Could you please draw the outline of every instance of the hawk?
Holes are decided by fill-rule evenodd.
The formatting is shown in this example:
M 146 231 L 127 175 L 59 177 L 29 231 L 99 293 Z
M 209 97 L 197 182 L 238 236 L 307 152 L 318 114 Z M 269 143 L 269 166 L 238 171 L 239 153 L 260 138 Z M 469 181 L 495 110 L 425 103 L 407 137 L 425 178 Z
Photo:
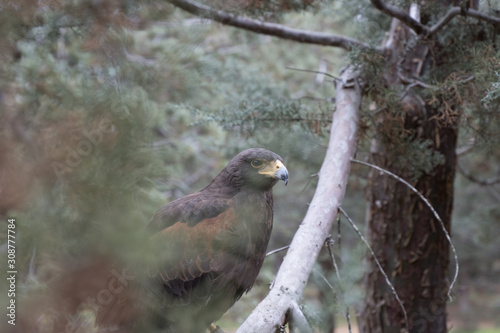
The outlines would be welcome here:
M 145 260 L 139 266 L 117 268 L 109 258 L 89 258 L 87 263 L 81 261 L 75 269 L 66 269 L 64 274 L 49 284 L 50 294 L 26 301 L 20 309 L 19 325 L 12 328 L 14 332 L 41 331 L 47 332 L 88 331 L 96 332 L 95 327 L 89 327 L 90 311 L 95 313 L 94 322 L 98 327 L 97 332 L 117 331 L 121 333 L 138 332 L 159 332 L 198 333 L 203 332 L 226 312 L 243 294 L 251 289 L 263 263 L 273 224 L 273 201 L 272 188 L 279 181 L 288 182 L 288 172 L 280 156 L 266 149 L 252 148 L 239 153 L 227 165 L 205 188 L 198 192 L 173 201 L 160 208 L 147 226 L 148 245 L 140 244 L 147 252 L 155 257 L 154 261 Z
M 198 192 L 173 201 L 160 208 L 148 226 L 151 231 L 155 233 L 152 239 L 161 253 L 161 259 L 157 267 L 148 273 L 156 282 L 155 295 L 159 295 L 158 324 L 172 332 L 202 332 L 214 321 L 220 318 L 243 294 L 251 289 L 263 264 L 273 224 L 273 199 L 272 188 L 280 179 L 287 185 L 289 175 L 281 157 L 267 149 L 254 148 L 243 151 L 234 157 L 207 186 Z

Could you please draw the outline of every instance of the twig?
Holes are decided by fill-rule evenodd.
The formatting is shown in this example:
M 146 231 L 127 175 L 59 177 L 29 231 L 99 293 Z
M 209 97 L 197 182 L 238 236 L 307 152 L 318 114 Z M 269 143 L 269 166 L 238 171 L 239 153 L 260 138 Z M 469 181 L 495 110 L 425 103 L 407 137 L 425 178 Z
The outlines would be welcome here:
M 149 59 L 141 55 L 137 54 L 130 54 L 124 46 L 123 51 L 127 60 L 131 62 L 137 63 L 143 66 L 148 67 L 152 67 L 156 65 L 157 63 L 154 59 Z
M 355 48 L 369 49 L 371 47 L 368 44 L 348 37 L 338 35 L 291 28 L 283 25 L 268 22 L 264 22 L 257 20 L 234 15 L 190 0 L 167 0 L 172 4 L 192 14 L 228 25 L 263 34 L 304 43 L 338 47 L 348 50 Z
M 457 165 L 458 169 L 462 175 L 471 181 L 480 185 L 485 186 L 489 186 L 494 185 L 500 183 L 500 177 L 493 177 L 485 179 L 480 179 L 473 175 L 470 171 L 466 170 L 460 162 L 457 162 Z
M 365 162 L 353 159 L 351 159 L 352 162 L 373 168 L 390 176 L 394 178 L 405 185 L 421 199 L 429 208 L 432 212 L 435 217 L 439 222 L 441 226 L 443 232 L 449 243 L 453 253 L 455 262 L 455 273 L 453 279 L 447 292 L 447 295 L 450 301 L 452 300 L 451 291 L 453 287 L 457 280 L 459 270 L 459 266 L 457 253 L 453 243 L 452 244 L 451 238 L 442 220 L 439 215 L 427 199 L 414 187 L 406 181 L 400 177 L 389 171 L 372 164 Z
M 465 16 L 468 16 L 476 18 L 487 22 L 492 24 L 496 26 L 500 25 L 500 18 L 498 17 L 489 15 L 474 9 L 467 9 L 466 11 L 462 12 Z
M 295 100 L 301 100 L 303 99 L 315 101 L 321 101 L 330 103 L 334 104 L 335 103 L 335 99 L 334 97 L 324 98 L 320 98 L 312 96 L 308 96 L 306 95 L 304 96 L 292 98 Z M 329 120 L 324 120 L 326 121 L 330 123 L 331 123 L 331 119 L 327 119 Z M 329 80 L 328 80 L 330 82 L 334 82 Z
M 287 249 L 291 246 L 289 245 L 285 246 L 284 246 L 280 248 L 270 251 L 267 254 L 266 252 L 266 257 L 277 253 Z
M 427 37 L 429 37 L 435 34 L 442 29 L 454 18 L 460 15 L 468 17 L 472 17 L 492 24 L 496 26 L 500 26 L 500 18 L 486 14 L 474 9 L 468 8 L 464 10 L 463 8 L 456 6 L 450 8 L 449 10 L 437 23 L 430 27 L 425 26 L 402 10 L 392 5 L 387 4 L 380 0 L 371 0 L 371 2 L 375 8 L 388 15 L 401 21 L 418 34 Z
M 475 142 L 475 138 L 473 137 L 471 137 L 464 146 L 457 148 L 455 153 L 458 156 L 464 155 L 471 151 L 474 147 Z
M 377 258 L 373 250 L 358 228 L 351 219 L 341 207 L 339 207 L 340 212 L 345 216 L 350 224 L 356 232 L 360 238 L 367 247 L 371 254 L 382 275 L 384 276 L 386 283 L 390 288 L 398 303 L 403 313 L 405 321 L 406 329 L 407 332 L 410 332 L 409 328 L 409 324 L 406 310 L 399 296 L 394 287 L 390 281 L 388 277 Z
M 428 27 L 427 36 L 431 36 L 435 34 L 440 30 L 446 26 L 451 20 L 457 16 L 461 15 L 469 17 L 473 17 L 478 19 L 492 24 L 496 26 L 500 25 L 500 18 L 483 13 L 477 10 L 468 8 L 469 9 L 464 10 L 460 7 L 454 6 L 456 7 L 451 7 L 449 11 L 435 24 L 429 29 Z
M 429 29 L 429 35 L 433 35 L 443 28 L 446 24 L 447 24 L 456 16 L 461 13 L 461 8 L 459 7 L 452 7 L 440 20 Z
M 437 90 L 438 88 L 434 86 L 430 85 L 416 79 L 405 77 L 403 74 L 399 73 L 398 72 L 398 76 L 402 83 L 407 84 L 408 84 L 411 86 L 418 86 L 426 89 Z
M 34 277 L 35 275 L 35 264 L 36 250 L 36 246 L 34 246 L 33 249 L 32 254 L 29 265 L 29 270 L 28 277 Z
M 322 278 L 323 280 L 332 291 L 336 297 L 337 295 L 337 294 L 334 288 L 328 280 L 318 269 L 314 268 L 313 271 L 316 274 Z
M 500 202 L 500 193 L 497 192 L 493 187 L 489 186 L 488 185 L 487 189 L 490 193 L 496 200 Z
M 394 18 L 398 19 L 404 23 L 418 34 L 422 34 L 427 35 L 428 33 L 428 27 L 421 24 L 421 23 L 414 19 L 405 12 L 396 7 L 379 0 L 371 0 L 372 5 L 382 12 Z
M 322 74 L 329 77 L 334 79 L 335 80 L 339 80 L 339 78 L 332 75 L 328 73 L 320 71 L 304 69 L 300 69 L 286 66 L 285 68 L 287 69 L 304 72 L 308 72 L 318 74 Z
M 334 242 L 330 237 L 329 239 L 327 239 L 325 243 L 328 249 L 329 254 L 333 264 L 335 270 L 339 285 L 340 293 L 341 293 L 342 301 L 346 307 L 346 312 L 345 316 L 348 324 L 348 327 L 349 333 L 351 333 L 351 326 L 350 319 L 349 306 L 345 303 L 344 294 L 342 286 L 341 281 L 339 270 L 332 247 Z

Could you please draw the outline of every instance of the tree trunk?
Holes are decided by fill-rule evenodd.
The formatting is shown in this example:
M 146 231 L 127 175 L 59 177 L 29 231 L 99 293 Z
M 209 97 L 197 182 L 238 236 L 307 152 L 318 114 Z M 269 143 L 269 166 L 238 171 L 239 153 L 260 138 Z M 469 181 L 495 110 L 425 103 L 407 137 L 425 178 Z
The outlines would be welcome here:
M 449 244 L 440 225 L 429 208 L 409 188 L 386 175 L 372 170 L 367 195 L 369 210 L 367 217 L 367 232 L 372 247 L 402 301 L 407 313 L 410 332 L 429 332 L 436 333 L 447 332 L 446 307 L 448 286 Z M 414 140 L 428 140 L 431 149 L 442 154 L 444 162 L 417 176 L 411 168 L 401 163 L 401 153 L 393 152 L 394 138 L 386 134 L 380 134 L 372 141 L 371 162 L 400 176 L 408 181 L 426 197 L 443 220 L 446 230 L 450 230 L 453 199 L 453 187 L 456 161 L 457 119 L 452 103 L 444 104 L 444 97 L 430 103 L 404 86 L 412 83 L 427 70 L 436 68 L 440 62 L 431 57 L 430 48 L 437 46 L 428 42 L 416 44 L 412 31 L 394 19 L 385 47 L 391 52 L 385 79 L 387 85 L 401 92 L 402 132 L 405 137 Z M 373 333 L 406 332 L 404 314 L 371 256 L 364 279 L 365 301 L 359 320 L 360 332 Z M 380 129 L 386 122 L 394 121 L 395 110 L 385 110 L 379 112 L 377 121 Z M 407 151 L 403 156 L 410 156 L 413 152 Z
M 449 260 L 449 244 L 439 224 L 428 207 L 412 192 L 404 185 L 385 175 L 375 171 L 370 174 L 368 229 L 371 246 L 392 282 L 402 301 L 407 312 L 411 332 L 446 332 L 446 295 L 448 288 L 447 276 Z M 455 157 L 456 131 L 452 129 L 438 129 L 433 122 L 427 122 L 427 135 L 435 134 L 441 141 L 439 149 L 446 157 L 445 163 L 436 167 L 429 173 L 418 178 L 414 185 L 420 192 L 426 196 L 440 216 L 449 231 L 451 218 L 453 197 L 453 182 L 455 171 Z M 364 281 L 366 303 L 361 316 L 362 321 L 361 332 L 380 333 L 400 332 L 405 326 L 403 312 L 371 257 Z M 392 166 L 390 154 L 381 142 L 375 142 L 371 157 L 373 163 L 395 173 L 400 173 Z

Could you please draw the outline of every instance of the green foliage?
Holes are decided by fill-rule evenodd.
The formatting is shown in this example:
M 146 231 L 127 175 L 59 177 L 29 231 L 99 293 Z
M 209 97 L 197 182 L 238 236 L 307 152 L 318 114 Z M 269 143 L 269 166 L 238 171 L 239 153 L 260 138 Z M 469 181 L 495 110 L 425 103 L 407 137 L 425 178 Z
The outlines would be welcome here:
M 276 188 L 275 226 L 270 249 L 287 244 L 306 211 L 317 178 L 311 178 L 320 168 L 328 138 L 333 106 L 334 85 L 313 74 L 286 69 L 294 68 L 325 71 L 334 75 L 345 61 L 361 67 L 367 85 L 363 105 L 359 155 L 368 153 L 370 139 L 380 134 L 392 153 L 395 167 L 416 179 L 444 161 L 428 139 L 409 133 L 407 111 L 400 94 L 406 87 L 388 88 L 383 79 L 387 69 L 386 59 L 374 50 L 355 49 L 345 55 L 330 48 L 300 44 L 259 35 L 194 18 L 164 2 L 79 0 L 46 6 L 41 2 L 4 3 L 0 15 L 0 96 L 0 167 L 5 169 L 4 155 L 16 161 L 14 175 L 21 195 L 15 205 L 0 195 L 1 214 L 15 215 L 21 235 L 18 256 L 23 294 L 44 287 L 49 275 L 56 274 L 60 261 L 76 261 L 100 253 L 122 262 L 135 263 L 153 260 L 144 253 L 145 235 L 140 231 L 157 209 L 166 202 L 203 188 L 236 152 L 254 145 L 269 148 L 283 156 L 291 175 L 289 186 Z M 459 124 L 462 144 L 474 139 L 476 152 L 466 166 L 490 178 L 497 174 L 499 130 L 500 70 L 491 27 L 460 16 L 442 33 L 432 51 L 448 62 L 419 79 L 433 87 L 419 92 L 426 102 L 445 101 L 458 107 L 441 109 L 442 120 Z M 390 18 L 373 8 L 368 1 L 242 1 L 228 11 L 312 31 L 333 32 L 353 36 L 378 48 L 389 28 Z M 485 274 L 492 282 L 498 273 L 492 261 L 482 260 L 485 254 L 493 259 L 497 253 L 498 203 L 486 190 L 460 177 L 456 185 L 454 235 L 458 240 L 459 256 L 474 279 Z M 362 297 L 359 287 L 364 250 L 355 236 L 345 233 L 342 272 L 345 303 L 356 304 Z M 344 206 L 355 213 L 357 222 L 363 219 L 362 177 L 353 177 Z M 308 315 L 319 318 L 323 305 L 315 304 L 318 290 L 329 292 L 316 275 L 312 277 L 307 301 Z M 261 298 L 275 273 L 274 258 L 268 259 L 261 278 L 263 287 L 252 297 Z M 434 23 L 447 8 L 432 3 L 421 11 L 423 21 Z M 337 278 L 330 272 L 322 272 L 333 285 Z M 402 7 L 408 4 L 407 0 L 387 2 Z M 335 299 L 333 310 L 339 312 L 340 296 Z M 227 9 L 228 3 L 206 2 Z M 33 276 L 29 274 L 30 260 L 36 268 Z M 377 121 L 383 113 L 386 122 Z
M 326 1 L 314 0 L 273 0 L 269 1 L 253 0 L 248 0 L 229 2 L 215 0 L 205 1 L 203 3 L 213 8 L 217 8 L 236 15 L 243 15 L 268 21 L 274 21 L 282 19 L 285 13 L 314 9 L 316 5 Z
M 343 24 L 348 26 L 354 31 L 353 36 L 358 39 L 374 45 L 375 47 L 380 45 L 380 41 L 384 38 L 385 33 L 388 31 L 390 24 L 390 18 L 376 9 L 367 1 L 337 1 L 335 5 L 335 11 L 343 14 L 341 15 L 335 15 Z

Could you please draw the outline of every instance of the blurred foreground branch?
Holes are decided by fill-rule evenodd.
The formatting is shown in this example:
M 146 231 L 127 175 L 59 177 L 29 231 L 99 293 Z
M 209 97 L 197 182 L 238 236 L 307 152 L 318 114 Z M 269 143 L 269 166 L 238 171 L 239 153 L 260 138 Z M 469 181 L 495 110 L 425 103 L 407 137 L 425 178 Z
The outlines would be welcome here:
M 350 159 L 354 156 L 361 98 L 361 90 L 357 81 L 357 74 L 351 66 L 341 73 L 341 79 L 337 82 L 336 105 L 329 144 L 326 155 L 319 173 L 319 180 L 315 193 L 305 217 L 294 237 L 270 291 L 268 295 L 255 309 L 238 330 L 237 333 L 261 332 L 266 333 L 274 332 L 278 328 L 286 321 L 286 314 L 296 310 L 296 305 L 302 298 L 303 292 L 312 269 L 320 251 L 329 235 L 344 197 L 350 166 Z

